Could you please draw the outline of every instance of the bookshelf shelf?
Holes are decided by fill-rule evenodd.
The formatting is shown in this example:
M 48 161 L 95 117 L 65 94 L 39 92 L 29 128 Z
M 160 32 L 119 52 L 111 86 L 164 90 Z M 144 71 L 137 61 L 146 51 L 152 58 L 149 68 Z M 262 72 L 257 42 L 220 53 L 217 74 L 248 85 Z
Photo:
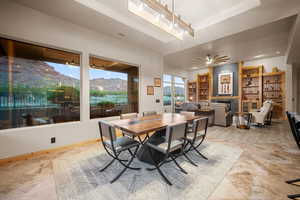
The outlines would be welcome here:
M 188 100 L 192 102 L 196 102 L 197 100 L 197 82 L 195 81 L 188 81 Z
M 205 100 L 209 100 L 209 96 L 210 82 L 210 78 L 209 73 L 204 73 L 206 74 L 198 74 L 197 78 L 198 90 L 198 101 Z
M 241 86 L 240 91 L 241 98 L 240 103 L 240 111 L 243 112 L 249 112 L 255 109 L 257 109 L 261 107 L 262 97 L 262 78 L 263 66 L 240 66 L 240 82 Z

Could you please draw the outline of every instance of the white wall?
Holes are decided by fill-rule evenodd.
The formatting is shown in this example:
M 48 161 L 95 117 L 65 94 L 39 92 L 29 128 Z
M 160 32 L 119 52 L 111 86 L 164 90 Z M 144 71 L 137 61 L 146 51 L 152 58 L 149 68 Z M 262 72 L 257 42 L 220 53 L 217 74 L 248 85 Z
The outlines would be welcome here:
M 164 64 L 164 74 L 174 75 L 175 76 L 179 76 L 184 78 L 188 78 L 188 72 L 185 70 L 177 68 L 174 67 L 166 64 Z
M 283 71 L 286 71 L 286 57 L 284 56 L 277 56 L 279 57 L 274 57 L 263 59 L 254 60 L 250 61 L 246 61 L 244 62 L 244 66 L 254 66 L 263 65 L 264 67 L 264 72 L 272 72 L 272 68 L 275 67 L 276 67 Z
M 197 80 L 197 75 L 199 74 L 203 74 L 209 72 L 209 70 L 206 66 L 206 68 L 203 68 L 198 70 L 192 71 L 188 73 L 188 80 L 192 81 Z
M 92 31 L 60 19 L 46 15 L 40 12 L 14 3 L 6 0 L 1 0 L 0 13 L 0 35 L 7 36 L 20 40 L 33 42 L 44 45 L 64 49 L 81 52 L 82 56 L 81 79 L 82 79 L 81 94 L 81 121 L 61 124 L 48 125 L 37 127 L 32 127 L 2 130 L 0 132 L 0 158 L 10 157 L 17 155 L 84 141 L 98 137 L 98 133 L 97 120 L 89 120 L 89 79 L 88 75 L 89 61 L 89 54 L 105 57 L 130 63 L 140 65 L 140 100 L 139 111 L 142 112 L 150 109 L 159 111 L 163 111 L 162 96 L 162 88 L 155 88 L 155 96 L 145 96 L 147 85 L 153 85 L 153 81 L 154 77 L 162 77 L 163 71 L 163 60 L 161 55 L 151 50 L 131 44 L 125 42 L 119 39 L 115 38 Z M 50 144 L 50 137 L 56 137 L 57 142 L 54 144 Z M 155 103 L 155 99 L 161 99 L 160 103 Z

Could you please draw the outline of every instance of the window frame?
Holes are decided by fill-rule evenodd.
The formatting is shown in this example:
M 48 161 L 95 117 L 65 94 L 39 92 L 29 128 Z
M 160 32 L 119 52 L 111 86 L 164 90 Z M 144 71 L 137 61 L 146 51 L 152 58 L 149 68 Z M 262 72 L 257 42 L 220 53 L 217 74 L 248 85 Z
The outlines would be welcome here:
M 133 66 L 138 68 L 138 103 L 137 101 L 138 112 L 140 112 L 141 108 L 141 103 L 140 105 L 141 99 L 141 91 L 142 86 L 141 81 L 141 65 L 139 64 L 132 63 L 108 57 L 102 56 L 101 56 L 94 54 L 88 53 L 87 55 L 88 63 L 88 67 L 86 72 L 88 77 L 86 81 L 88 82 L 88 94 L 87 92 L 88 98 L 88 112 L 87 110 L 88 120 L 90 120 L 90 121 L 102 119 L 103 118 L 91 118 L 90 115 L 90 78 L 89 74 L 90 64 L 90 60 L 89 62 L 90 57 L 93 57 L 98 58 L 104 60 L 108 60 L 114 62 L 118 62 L 124 64 Z M 115 118 L 119 116 L 117 116 L 112 116 L 108 118 Z
M 83 104 L 83 73 L 84 69 L 83 64 L 84 54 L 82 51 L 61 47 L 54 45 L 46 43 L 38 42 L 17 37 L 0 34 L 0 38 L 13 41 L 14 42 L 18 42 L 27 44 L 35 46 L 42 48 L 46 48 L 61 51 L 63 51 L 67 53 L 77 54 L 79 57 L 79 66 L 78 64 L 80 74 L 79 75 L 80 84 L 79 89 L 80 87 L 79 96 L 79 120 L 73 121 L 68 121 L 60 123 L 53 123 L 38 125 L 30 126 L 18 127 L 14 127 L 0 130 L 0 135 L 3 134 L 12 132 L 13 134 L 15 131 L 19 131 L 31 129 L 37 129 L 42 128 L 53 127 L 62 126 L 70 124 L 77 124 L 82 122 L 83 120 L 83 114 L 82 110 Z
M 186 100 L 187 95 L 186 92 L 186 79 L 185 77 L 168 74 L 164 74 L 163 75 L 164 78 L 165 75 L 170 76 L 171 76 L 171 81 L 166 81 L 163 79 L 163 88 L 165 83 L 167 84 L 171 84 L 171 105 L 162 105 L 165 107 L 172 107 L 173 112 L 175 110 L 176 96 L 175 98 L 176 94 L 175 87 L 176 85 L 180 85 L 184 87 L 184 103 Z M 175 82 L 175 78 L 181 78 L 183 81 L 183 83 L 177 83 Z M 163 97 L 165 96 L 163 93 Z

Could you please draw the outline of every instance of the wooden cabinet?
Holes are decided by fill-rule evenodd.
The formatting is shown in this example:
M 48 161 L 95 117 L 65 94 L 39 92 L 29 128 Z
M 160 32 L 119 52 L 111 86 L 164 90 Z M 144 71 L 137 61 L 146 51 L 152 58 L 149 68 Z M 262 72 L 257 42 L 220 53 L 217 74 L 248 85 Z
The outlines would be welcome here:
M 285 115 L 284 113 L 285 109 L 285 72 L 273 72 L 271 73 L 264 73 L 263 76 L 263 103 L 265 100 L 269 100 L 269 99 L 273 101 L 273 117 L 279 119 L 283 119 Z
M 206 74 L 198 74 L 197 80 L 198 84 L 198 101 L 205 100 L 209 100 L 209 96 L 210 80 L 209 73 L 204 73 Z
M 188 101 L 192 102 L 196 102 L 197 100 L 197 81 L 188 81 Z
M 258 109 L 261 107 L 262 103 L 262 78 L 263 66 L 244 66 L 240 67 L 240 93 L 241 97 L 240 104 L 240 111 L 243 112 L 249 112 L 253 110 Z
M 283 119 L 285 115 L 284 113 L 285 109 L 285 72 L 279 72 L 263 73 L 264 69 L 263 66 L 243 66 L 240 64 L 240 78 L 239 82 L 240 102 L 240 112 L 249 112 L 256 109 L 260 109 L 264 101 L 269 100 L 273 100 L 273 118 Z

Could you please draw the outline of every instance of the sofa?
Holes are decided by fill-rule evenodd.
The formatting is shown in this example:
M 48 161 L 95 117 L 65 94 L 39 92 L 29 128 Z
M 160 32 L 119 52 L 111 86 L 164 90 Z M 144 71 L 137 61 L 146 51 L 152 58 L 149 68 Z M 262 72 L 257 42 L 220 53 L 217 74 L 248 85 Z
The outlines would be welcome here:
M 198 114 L 202 115 L 206 113 L 208 116 L 210 120 L 209 119 L 209 124 L 217 125 L 226 127 L 231 125 L 232 123 L 232 114 L 230 111 L 230 107 L 228 104 L 224 103 L 209 103 L 209 101 L 201 101 L 199 102 L 190 102 L 182 103 L 182 104 L 175 107 L 175 112 L 177 113 L 181 113 L 179 112 L 184 111 L 195 112 L 197 116 Z M 215 110 L 212 112 L 206 112 L 204 113 L 200 111 L 202 110 L 209 110 L 211 109 Z

